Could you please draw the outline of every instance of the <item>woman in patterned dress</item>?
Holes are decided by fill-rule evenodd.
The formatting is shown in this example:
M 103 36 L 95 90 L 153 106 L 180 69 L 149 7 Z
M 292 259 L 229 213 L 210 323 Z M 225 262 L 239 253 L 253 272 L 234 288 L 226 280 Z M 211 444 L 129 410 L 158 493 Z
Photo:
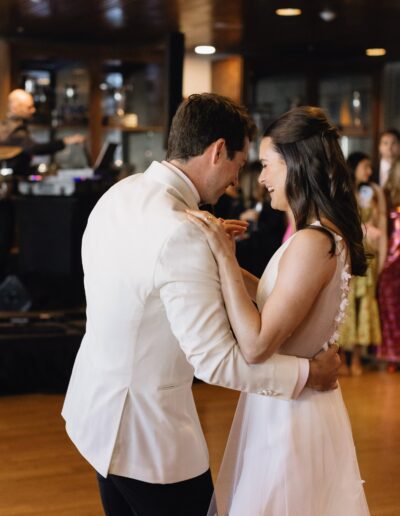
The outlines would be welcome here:
M 340 336 L 339 343 L 342 349 L 342 366 L 341 373 L 345 375 L 350 373 L 355 376 L 362 374 L 361 358 L 368 346 L 372 344 L 378 347 L 381 343 L 381 332 L 378 305 L 376 293 L 378 276 L 383 267 L 386 255 L 387 244 L 386 227 L 386 205 L 383 193 L 380 187 L 369 180 L 372 173 L 371 161 L 368 155 L 361 152 L 355 152 L 349 155 L 347 163 L 352 174 L 360 213 L 365 233 L 364 240 L 364 245 L 370 256 L 367 272 L 365 276 L 356 276 L 352 278 L 350 288 L 349 303 L 344 321 L 340 329 Z M 350 371 L 346 364 L 344 350 L 351 353 Z

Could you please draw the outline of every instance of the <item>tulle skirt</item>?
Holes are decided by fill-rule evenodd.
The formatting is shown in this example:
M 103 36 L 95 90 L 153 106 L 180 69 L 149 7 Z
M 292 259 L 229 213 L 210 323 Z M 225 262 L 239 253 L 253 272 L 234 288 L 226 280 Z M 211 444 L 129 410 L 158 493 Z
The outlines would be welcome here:
M 350 423 L 340 389 L 323 393 L 305 389 L 298 400 L 285 401 L 253 394 L 241 394 L 215 490 L 213 501 L 208 516 L 309 516 L 368 516 L 369 512 L 357 462 Z

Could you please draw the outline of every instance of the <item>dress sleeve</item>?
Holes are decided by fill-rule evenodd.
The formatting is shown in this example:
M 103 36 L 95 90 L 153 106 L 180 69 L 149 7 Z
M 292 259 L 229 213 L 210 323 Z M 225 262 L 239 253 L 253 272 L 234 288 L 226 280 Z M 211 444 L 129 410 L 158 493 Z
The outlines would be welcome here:
M 195 370 L 195 375 L 206 382 L 245 392 L 249 392 L 291 399 L 298 381 L 299 369 L 298 358 L 289 356 L 275 355 L 263 363 L 255 365 L 247 364 L 232 333 L 224 306 L 217 265 L 205 238 L 199 229 L 189 222 L 185 221 L 168 237 L 159 257 L 155 273 L 155 287 L 160 291 L 160 296 L 173 332 L 188 360 Z

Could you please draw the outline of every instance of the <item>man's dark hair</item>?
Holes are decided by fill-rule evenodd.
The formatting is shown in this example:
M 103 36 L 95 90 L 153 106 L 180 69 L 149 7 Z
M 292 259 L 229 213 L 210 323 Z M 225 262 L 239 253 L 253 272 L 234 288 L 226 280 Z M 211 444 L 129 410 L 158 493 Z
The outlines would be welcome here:
M 388 135 L 388 134 L 393 136 L 398 140 L 396 141 L 400 142 L 400 133 L 397 129 L 393 128 L 389 128 L 385 130 L 380 134 L 380 140 L 384 135 Z
M 256 128 L 254 123 L 244 107 L 230 99 L 216 94 L 204 93 L 202 94 L 193 94 L 181 103 L 173 119 L 168 141 L 167 160 L 175 160 L 186 161 L 193 157 L 201 155 L 211 144 L 220 138 L 225 140 L 228 158 L 233 159 L 236 151 L 241 151 L 244 147 L 245 138 L 254 139 Z

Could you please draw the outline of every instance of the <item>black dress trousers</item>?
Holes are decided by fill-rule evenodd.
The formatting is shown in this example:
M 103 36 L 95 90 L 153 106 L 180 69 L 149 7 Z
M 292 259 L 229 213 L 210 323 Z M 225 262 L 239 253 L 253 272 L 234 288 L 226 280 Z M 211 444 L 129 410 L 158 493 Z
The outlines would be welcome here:
M 208 511 L 213 491 L 213 487 L 210 469 L 203 474 L 192 479 L 170 484 L 154 484 L 111 474 L 106 479 L 97 473 L 97 477 L 103 506 L 106 516 L 206 516 Z

